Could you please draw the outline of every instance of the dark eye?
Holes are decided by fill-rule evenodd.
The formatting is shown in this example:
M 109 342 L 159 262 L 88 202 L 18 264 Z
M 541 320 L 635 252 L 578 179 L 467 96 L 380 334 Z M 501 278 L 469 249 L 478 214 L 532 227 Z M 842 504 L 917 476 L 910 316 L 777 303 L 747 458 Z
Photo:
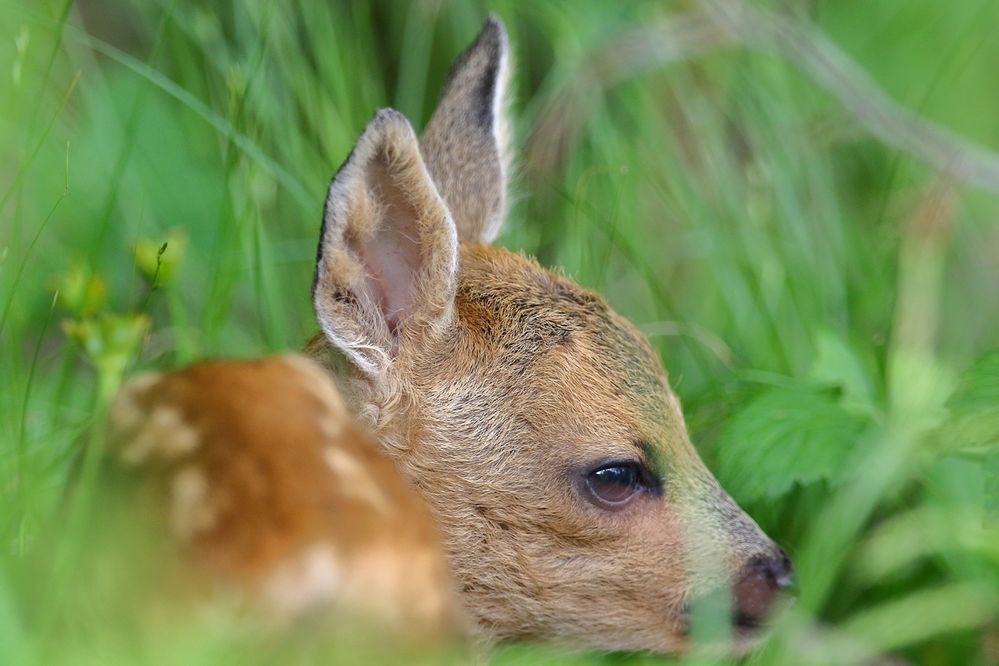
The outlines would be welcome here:
M 642 468 L 637 463 L 614 463 L 590 472 L 586 478 L 586 486 L 593 499 L 604 508 L 621 508 L 647 487 Z

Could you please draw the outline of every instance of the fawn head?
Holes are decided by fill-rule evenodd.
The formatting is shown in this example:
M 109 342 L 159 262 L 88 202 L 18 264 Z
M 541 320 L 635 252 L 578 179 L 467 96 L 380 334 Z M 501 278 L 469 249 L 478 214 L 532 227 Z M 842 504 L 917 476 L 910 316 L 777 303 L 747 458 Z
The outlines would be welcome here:
M 393 110 L 379 110 L 332 181 L 326 200 L 312 296 L 321 332 L 310 344 L 309 353 L 332 371 L 354 414 L 374 432 L 427 502 L 438 520 L 463 600 L 481 631 L 497 637 L 546 638 L 605 648 L 673 650 L 683 645 L 690 602 L 714 590 L 731 589 L 734 624 L 745 629 L 759 623 L 791 572 L 786 556 L 718 485 L 690 444 L 679 404 L 659 360 L 642 335 L 594 293 L 520 255 L 491 245 L 503 220 L 508 164 L 504 102 L 509 65 L 506 33 L 494 17 L 454 65 L 439 105 L 419 140 L 405 117 Z

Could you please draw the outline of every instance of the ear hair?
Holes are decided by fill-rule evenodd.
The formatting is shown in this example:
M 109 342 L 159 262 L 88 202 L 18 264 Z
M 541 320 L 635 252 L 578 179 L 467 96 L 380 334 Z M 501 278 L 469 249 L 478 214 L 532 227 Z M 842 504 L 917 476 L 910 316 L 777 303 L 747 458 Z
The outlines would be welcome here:
M 456 285 L 457 261 L 457 235 L 451 216 L 425 168 L 413 130 L 402 114 L 385 108 L 375 115 L 334 177 L 327 194 L 313 286 L 313 302 L 317 318 L 327 339 L 367 375 L 378 375 L 387 370 L 395 357 L 441 333 L 450 322 Z
M 430 173 L 453 214 L 460 239 L 474 242 L 491 242 L 498 234 L 505 214 L 506 200 L 506 183 L 509 166 L 506 103 L 509 72 L 509 50 L 505 28 L 497 17 L 491 15 L 475 40 L 454 62 L 441 99 L 423 134 L 420 144 Z

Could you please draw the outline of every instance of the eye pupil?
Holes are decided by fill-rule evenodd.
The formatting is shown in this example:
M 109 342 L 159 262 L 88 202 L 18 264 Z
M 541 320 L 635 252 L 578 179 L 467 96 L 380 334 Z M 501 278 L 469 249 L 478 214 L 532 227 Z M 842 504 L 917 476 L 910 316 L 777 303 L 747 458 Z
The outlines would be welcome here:
M 591 493 L 600 501 L 611 505 L 619 505 L 631 499 L 635 494 L 641 490 L 641 486 L 638 469 L 631 465 L 614 465 L 596 470 L 589 474 L 587 481 Z

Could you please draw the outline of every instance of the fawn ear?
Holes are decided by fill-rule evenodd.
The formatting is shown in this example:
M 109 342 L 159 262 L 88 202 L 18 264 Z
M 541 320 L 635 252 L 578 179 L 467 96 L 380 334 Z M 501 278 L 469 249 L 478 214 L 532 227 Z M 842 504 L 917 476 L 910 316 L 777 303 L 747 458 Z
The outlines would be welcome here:
M 416 137 L 407 119 L 395 110 L 385 109 L 375 115 L 334 177 L 327 195 L 313 283 L 313 306 L 326 338 L 364 372 L 374 376 L 385 371 L 396 356 L 446 330 L 451 320 L 456 284 L 458 244 L 454 222 L 423 163 Z
M 429 171 L 453 214 L 460 239 L 469 241 L 489 243 L 498 235 L 505 213 L 506 181 L 509 165 L 507 146 L 508 125 L 505 111 L 508 74 L 508 46 L 505 28 L 498 18 L 490 16 L 476 39 L 454 62 L 441 99 L 421 138 L 421 146 Z

